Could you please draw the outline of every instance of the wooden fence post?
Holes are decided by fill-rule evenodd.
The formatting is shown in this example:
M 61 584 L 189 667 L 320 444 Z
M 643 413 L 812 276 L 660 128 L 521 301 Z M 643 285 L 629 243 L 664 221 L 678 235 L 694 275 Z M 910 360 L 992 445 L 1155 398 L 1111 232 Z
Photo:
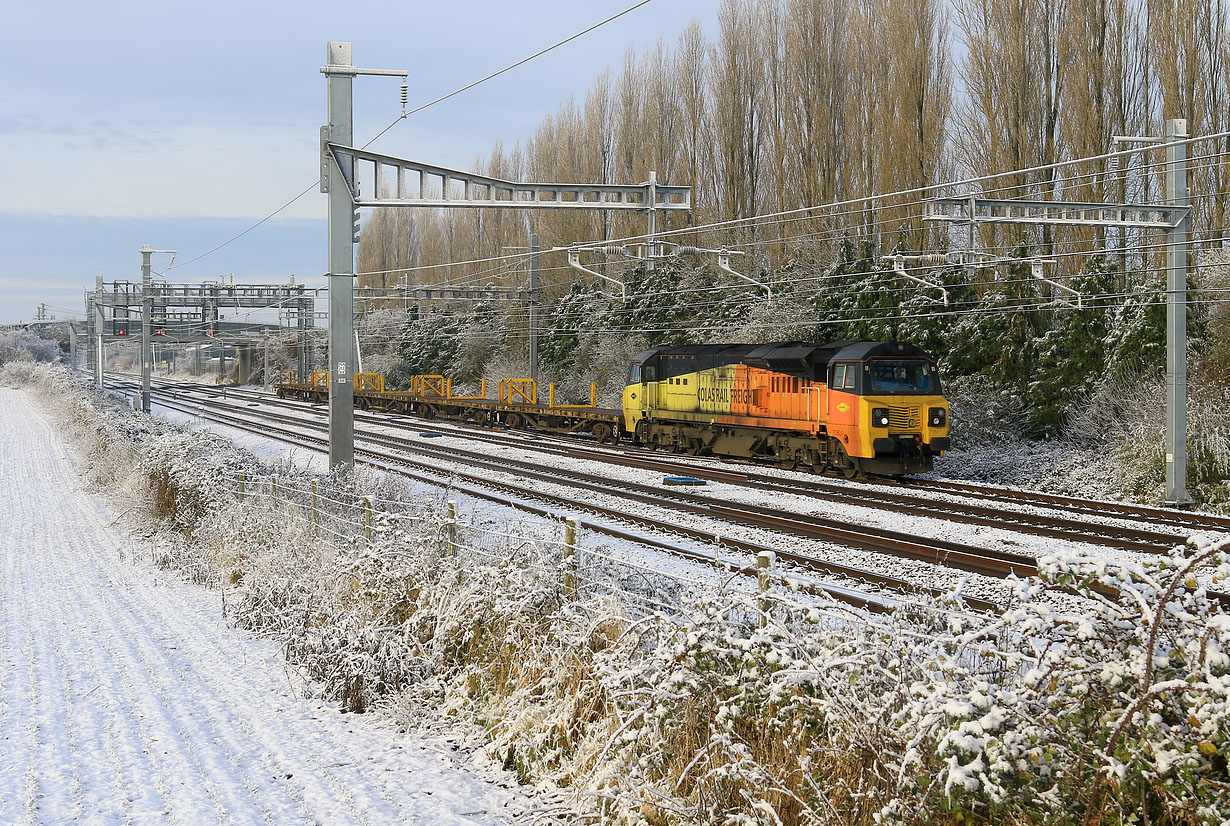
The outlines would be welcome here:
M 363 503 L 365 530 L 365 536 L 368 541 L 372 539 L 373 525 L 373 516 L 372 503 L 370 498 L 364 498 Z
M 577 547 L 576 543 L 577 521 L 574 517 L 565 518 L 564 557 L 565 565 L 563 579 L 563 588 L 566 596 L 572 600 L 577 596 L 577 577 L 576 573 L 577 561 Z
M 312 532 L 316 534 L 317 516 L 317 495 L 318 489 L 317 480 L 313 479 L 310 484 L 310 524 Z
M 456 504 L 454 500 L 448 500 L 447 505 L 446 536 L 446 555 L 451 556 L 455 556 L 457 551 L 456 515 Z
M 760 613 L 758 625 L 762 628 L 767 627 L 770 609 L 770 602 L 767 595 L 770 589 L 770 576 L 776 554 L 770 551 L 762 551 L 757 554 L 758 589 L 760 593 L 759 604 Z

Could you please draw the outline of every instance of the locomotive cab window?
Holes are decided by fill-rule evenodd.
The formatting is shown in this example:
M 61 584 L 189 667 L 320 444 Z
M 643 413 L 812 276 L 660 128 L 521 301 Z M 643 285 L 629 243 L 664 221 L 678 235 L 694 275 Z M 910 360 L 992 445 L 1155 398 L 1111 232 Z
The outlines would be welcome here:
M 628 380 L 629 384 L 641 383 L 641 364 L 635 363 L 630 366 Z
M 874 359 L 866 365 L 870 393 L 909 394 L 936 394 L 940 392 L 938 376 L 935 365 L 921 359 Z
M 834 366 L 833 371 L 833 380 L 830 386 L 833 389 L 851 392 L 856 392 L 857 365 L 850 365 L 843 363 L 839 363 Z
M 657 382 L 657 371 L 655 366 L 649 365 L 644 367 L 644 373 L 645 381 L 650 382 Z

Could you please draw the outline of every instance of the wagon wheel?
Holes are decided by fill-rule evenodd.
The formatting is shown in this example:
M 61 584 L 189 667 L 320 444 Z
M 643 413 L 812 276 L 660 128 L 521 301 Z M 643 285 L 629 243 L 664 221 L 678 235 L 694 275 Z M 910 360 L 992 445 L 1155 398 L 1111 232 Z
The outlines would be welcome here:
M 610 424 L 603 422 L 598 422 L 592 426 L 591 433 L 597 438 L 600 443 L 606 443 L 613 442 L 612 436 L 613 430 Z
M 521 427 L 523 423 L 523 417 L 517 413 L 508 413 L 505 418 L 505 424 L 511 429 L 517 429 Z

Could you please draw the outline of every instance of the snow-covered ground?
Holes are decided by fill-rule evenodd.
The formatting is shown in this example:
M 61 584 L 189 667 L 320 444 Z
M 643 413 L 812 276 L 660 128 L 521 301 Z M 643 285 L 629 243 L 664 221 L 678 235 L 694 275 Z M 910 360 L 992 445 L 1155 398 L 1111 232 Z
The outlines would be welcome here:
M 452 749 L 446 741 L 402 733 L 380 715 L 342 715 L 333 705 L 314 699 L 285 664 L 277 645 L 227 627 L 218 595 L 153 569 L 142 541 L 119 526 L 123 510 L 82 489 L 74 457 L 40 407 L 19 391 L 0 387 L 0 736 L 0 824 L 226 823 L 231 824 L 486 824 L 523 822 L 537 806 L 503 772 Z

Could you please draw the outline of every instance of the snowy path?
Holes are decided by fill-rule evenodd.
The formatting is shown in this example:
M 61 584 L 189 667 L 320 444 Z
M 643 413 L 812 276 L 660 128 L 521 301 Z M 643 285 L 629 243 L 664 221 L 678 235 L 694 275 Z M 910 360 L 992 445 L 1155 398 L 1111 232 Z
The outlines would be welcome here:
M 98 497 L 84 492 L 64 443 L 40 409 L 21 392 L 0 387 L 0 823 L 5 824 L 213 824 L 509 824 L 529 807 L 519 793 L 483 779 L 435 742 L 398 733 L 378 718 L 340 714 L 334 707 L 296 695 L 276 645 L 227 628 L 220 615 L 218 596 L 153 570 L 128 534 L 113 525 L 118 514 Z

